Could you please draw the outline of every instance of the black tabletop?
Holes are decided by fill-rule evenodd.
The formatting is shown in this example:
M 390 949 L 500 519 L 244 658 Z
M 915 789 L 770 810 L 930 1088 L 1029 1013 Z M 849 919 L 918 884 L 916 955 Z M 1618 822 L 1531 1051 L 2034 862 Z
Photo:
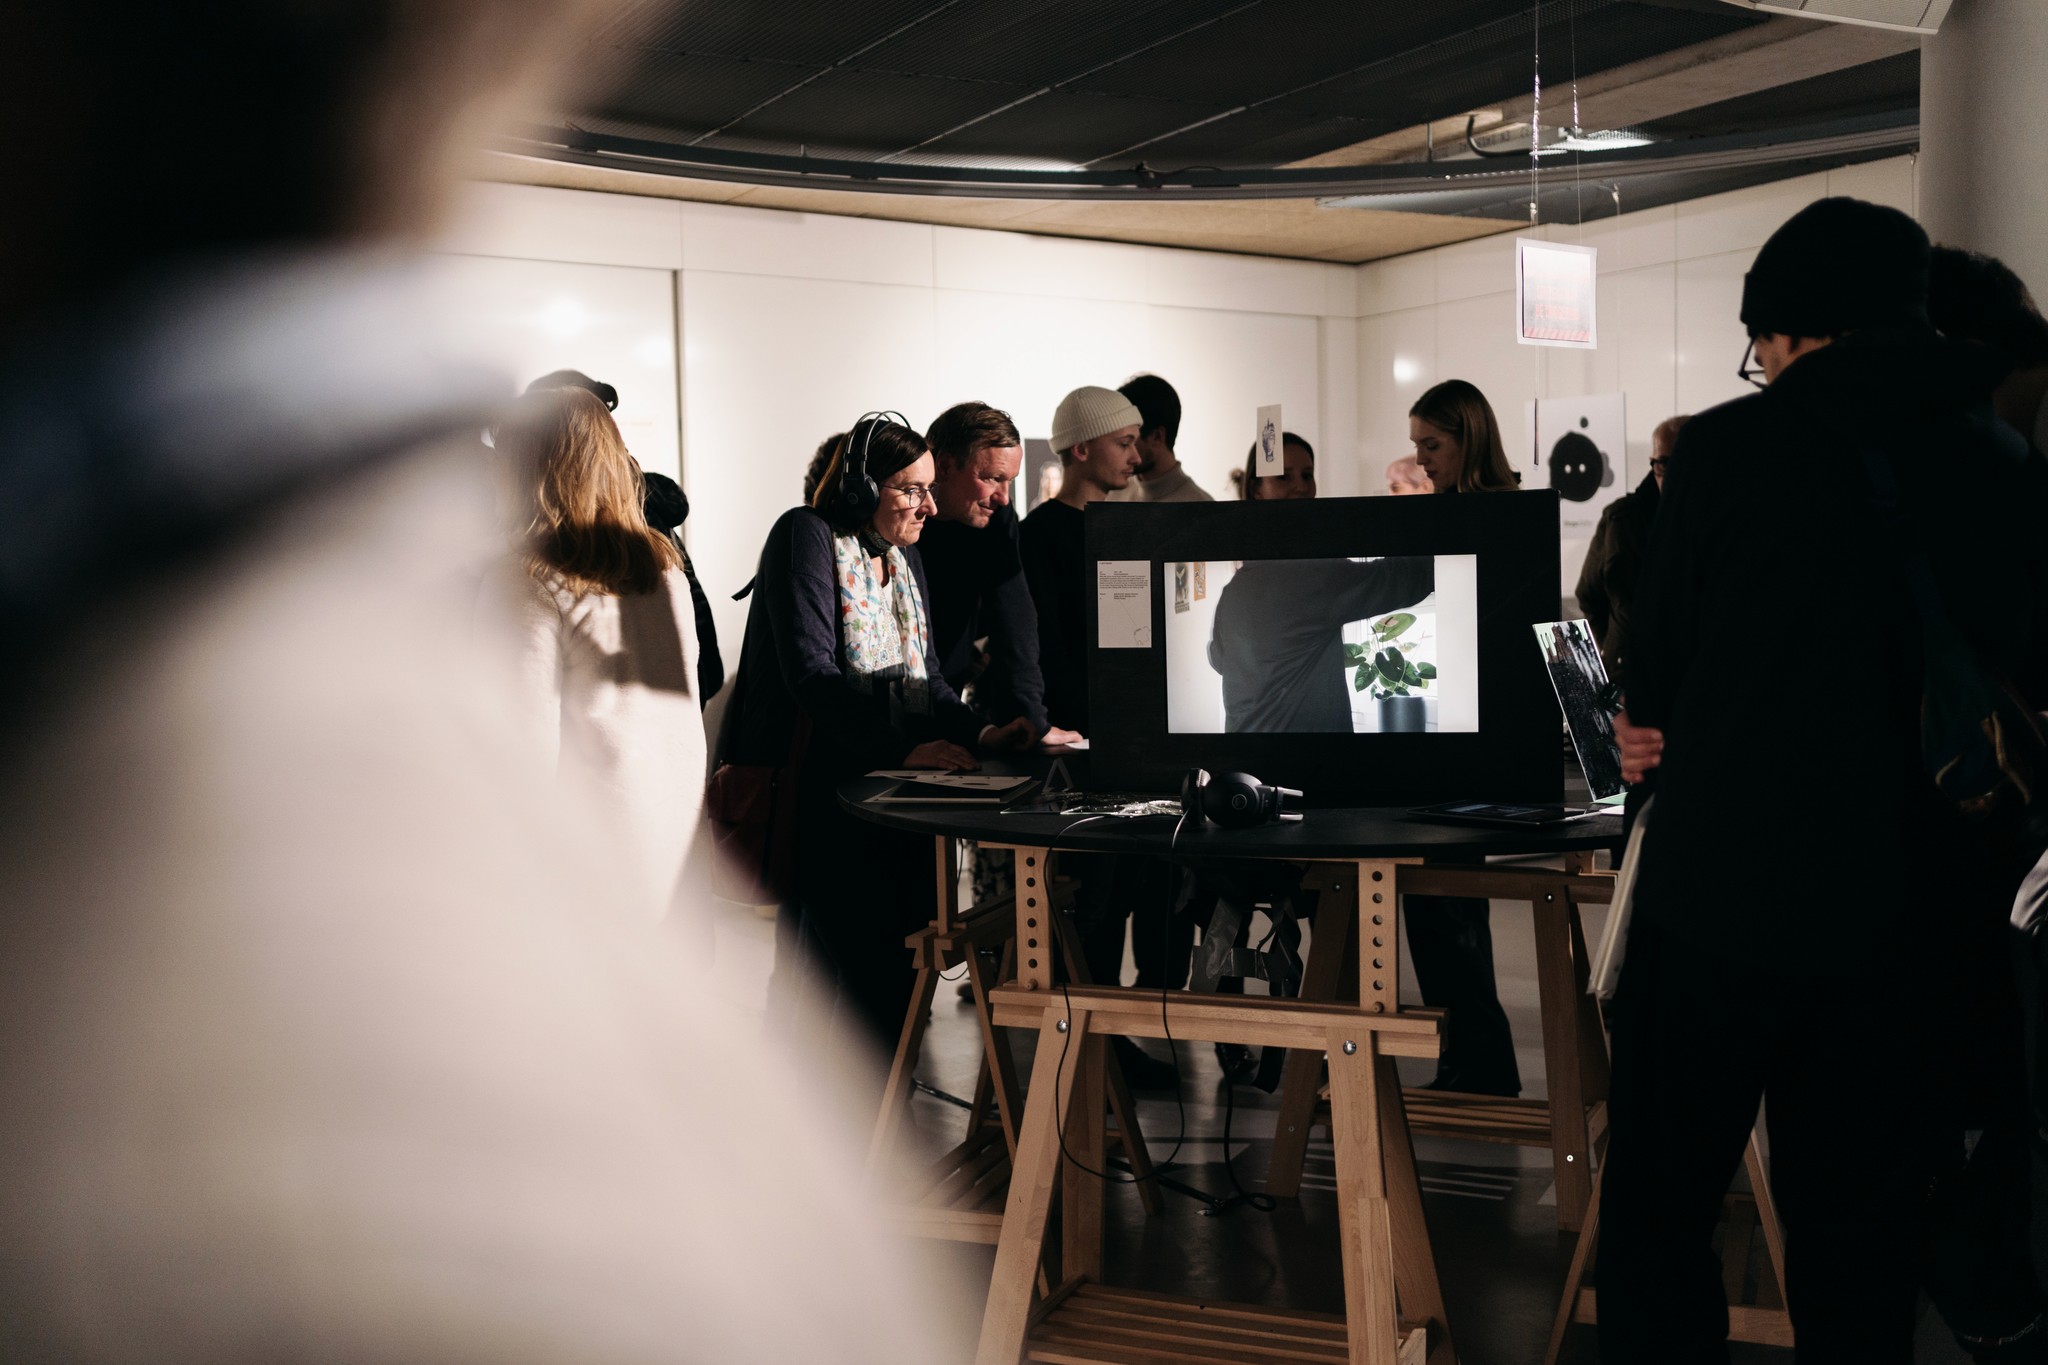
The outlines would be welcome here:
M 1412 857 L 1466 860 L 1487 856 L 1558 854 L 1620 848 L 1624 839 L 1620 815 L 1593 816 L 1545 828 L 1519 829 L 1428 823 L 1408 817 L 1404 808 L 1309 808 L 1301 821 L 1231 831 L 1174 816 L 1092 817 L 1035 809 L 1032 800 L 1001 810 L 959 806 L 873 805 L 866 800 L 894 785 L 890 779 L 863 777 L 840 784 L 840 803 L 857 817 L 900 830 L 988 842 L 1083 851 L 1165 853 L 1192 856 L 1321 860 L 1369 857 Z M 1049 759 L 987 764 L 986 771 L 1044 775 Z

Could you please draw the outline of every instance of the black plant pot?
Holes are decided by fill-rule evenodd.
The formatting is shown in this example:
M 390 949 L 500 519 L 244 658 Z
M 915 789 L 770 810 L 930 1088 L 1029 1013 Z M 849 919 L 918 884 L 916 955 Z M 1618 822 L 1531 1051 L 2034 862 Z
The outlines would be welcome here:
M 1426 731 L 1426 698 L 1416 695 L 1397 696 L 1378 698 L 1380 732 L 1385 733 L 1422 733 Z

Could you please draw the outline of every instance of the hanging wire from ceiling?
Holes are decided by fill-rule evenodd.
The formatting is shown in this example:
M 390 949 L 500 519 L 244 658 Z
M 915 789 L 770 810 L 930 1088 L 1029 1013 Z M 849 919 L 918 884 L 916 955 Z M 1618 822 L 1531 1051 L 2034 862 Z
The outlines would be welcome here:
M 1530 190 L 1529 223 L 1532 228 L 1538 225 L 1539 215 L 1541 137 L 1541 87 L 1540 50 L 1541 0 L 1532 0 L 1533 85 L 1530 130 Z
M 1567 14 L 1572 109 L 1571 136 L 1574 141 L 1583 138 L 1584 130 L 1580 115 L 1578 78 L 1576 58 L 1576 0 L 1568 0 Z M 1580 174 L 1582 157 L 1578 150 L 1574 150 L 1572 156 L 1576 225 L 1579 239 L 1583 241 L 1583 223 L 1584 219 L 1583 194 Z

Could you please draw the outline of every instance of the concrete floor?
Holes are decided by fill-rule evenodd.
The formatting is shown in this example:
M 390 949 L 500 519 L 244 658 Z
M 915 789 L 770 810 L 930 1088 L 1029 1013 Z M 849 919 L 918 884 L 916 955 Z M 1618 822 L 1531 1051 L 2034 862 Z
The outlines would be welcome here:
M 1556 1231 L 1548 1151 L 1424 1137 L 1416 1144 L 1427 1218 L 1460 1358 L 1467 1365 L 1539 1365 L 1576 1239 Z M 1112 1187 L 1106 1200 L 1108 1283 L 1234 1301 L 1342 1312 L 1333 1164 L 1329 1142 L 1313 1142 L 1301 1196 L 1265 1212 L 1243 1202 L 1214 1217 L 1200 1200 L 1168 1191 L 1163 1212 L 1148 1219 L 1130 1185 Z M 1173 1178 L 1216 1196 L 1263 1187 L 1278 1101 L 1252 1086 L 1236 1087 L 1225 1147 L 1225 1089 L 1220 1068 L 1206 1043 L 1177 1047 L 1183 1093 L 1140 1096 L 1140 1121 L 1155 1162 L 1174 1158 Z M 1525 1096 L 1545 1095 L 1533 941 L 1527 904 L 1496 901 L 1493 922 L 1499 992 L 1516 1035 Z M 980 1041 L 969 1004 L 942 984 L 918 1072 L 921 1081 L 959 1096 L 972 1092 Z M 771 948 L 765 923 L 733 919 L 720 926 L 718 952 L 735 1005 L 759 1010 Z M 914 1140 L 938 1152 L 959 1139 L 966 1115 L 943 1101 L 920 1093 L 913 1100 Z M 1927 1365 L 1959 1365 L 1968 1361 L 1931 1309 L 1922 1302 L 1916 1357 Z M 1791 1351 L 1736 1343 L 1730 1350 L 1731 1365 L 1789 1365 Z M 1566 1338 L 1565 1363 L 1596 1361 L 1595 1329 L 1578 1327 Z M 984 1284 L 993 1249 L 962 1245 L 957 1249 L 963 1275 Z M 1433 1063 L 1403 1062 L 1404 1080 L 1427 1081 Z M 1593 909 L 1585 926 L 1588 941 L 1597 944 L 1603 910 Z M 1030 1047 L 1019 1044 L 1019 1065 L 1029 1068 Z M 1163 1042 L 1148 1048 L 1164 1059 Z

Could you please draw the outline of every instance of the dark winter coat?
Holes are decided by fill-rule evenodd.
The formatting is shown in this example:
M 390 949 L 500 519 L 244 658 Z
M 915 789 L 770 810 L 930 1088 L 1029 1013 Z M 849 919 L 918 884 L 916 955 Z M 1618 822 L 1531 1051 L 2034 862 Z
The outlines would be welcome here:
M 1652 472 L 1630 493 L 1610 504 L 1603 512 L 1585 558 L 1575 592 L 1580 608 L 1592 627 L 1610 676 L 1621 677 L 1628 650 L 1633 601 L 1661 496 L 1655 476 Z
M 1637 595 L 1626 690 L 1632 720 L 1662 729 L 1667 740 L 1637 886 L 1638 913 L 1697 951 L 1797 973 L 1848 971 L 1915 961 L 1972 907 L 1996 906 L 1998 872 L 1983 841 L 1936 798 L 1919 758 L 1920 669 L 1915 618 L 1898 555 L 1879 525 L 1860 452 L 1873 442 L 1891 454 L 1907 505 L 1920 519 L 1946 611 L 1983 655 L 2038 703 L 2048 700 L 2048 468 L 1991 412 L 1987 399 L 2005 368 L 1990 352 L 1916 328 L 1866 328 L 1795 361 L 1769 389 L 1700 414 L 1680 432 Z
M 858 893 L 864 880 L 847 878 L 849 868 L 867 866 L 887 832 L 857 820 L 839 807 L 836 793 L 839 782 L 875 769 L 899 767 L 911 749 L 926 740 L 947 739 L 973 749 L 984 722 L 964 706 L 936 669 L 929 678 L 931 714 L 892 716 L 886 687 L 856 693 L 842 671 L 839 605 L 831 527 L 821 513 L 802 506 L 785 513 L 771 529 L 759 563 L 739 665 L 720 734 L 717 762 L 778 765 L 787 762 L 800 713 L 812 726 L 797 790 L 798 894 L 809 903 Z M 924 567 L 914 548 L 905 552 L 924 601 L 931 600 Z M 930 882 L 928 865 L 916 862 L 912 869 L 920 883 Z

